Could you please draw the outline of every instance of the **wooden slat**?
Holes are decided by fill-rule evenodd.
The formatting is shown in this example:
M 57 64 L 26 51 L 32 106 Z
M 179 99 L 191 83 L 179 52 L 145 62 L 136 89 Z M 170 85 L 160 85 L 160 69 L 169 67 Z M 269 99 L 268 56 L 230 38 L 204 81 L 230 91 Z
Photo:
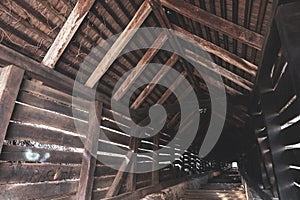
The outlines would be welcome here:
M 180 38 L 199 47 L 199 48 L 204 50 L 219 57 L 225 61 L 233 65 L 249 74 L 253 76 L 255 76 L 258 68 L 257 66 L 242 58 L 218 46 L 208 41 L 203 39 L 198 36 L 191 33 L 180 27 L 175 25 L 176 24 L 172 24 L 172 28 L 174 29 L 176 35 Z
M 54 164 L 32 163 L 22 163 L 20 162 L 16 163 L 12 163 L 4 162 L 0 164 L 0 184 L 24 183 L 30 183 L 50 181 L 56 181 L 68 179 L 75 179 L 79 178 L 80 172 L 80 165 L 72 165 Z
M 289 163 L 290 165 L 299 166 L 300 166 L 300 149 L 294 148 L 296 149 L 286 150 L 288 154 L 289 152 L 290 156 L 292 154 L 293 156 Z
M 167 73 L 172 66 L 177 62 L 179 57 L 175 54 L 173 54 L 168 60 L 165 64 L 166 67 L 167 65 L 167 68 L 162 68 L 156 75 L 152 80 L 150 85 L 143 90 L 131 105 L 131 109 L 137 109 L 142 103 L 145 98 L 152 92 L 156 85 Z
M 73 107 L 88 112 L 89 108 L 89 101 L 86 100 L 78 97 L 72 96 L 63 92 L 44 85 L 42 85 L 36 82 L 27 80 L 23 80 L 22 86 L 21 86 L 20 90 L 26 92 L 44 99 L 64 105 L 68 107 Z
M 50 183 L 46 182 L 44 183 L 30 184 L 24 184 L 16 185 L 12 184 L 0 185 L 0 195 L 2 199 L 19 199 L 23 197 L 26 197 L 26 199 L 37 199 L 41 198 L 52 197 L 52 199 L 55 197 L 59 197 L 63 195 L 74 193 L 76 193 L 77 187 L 78 185 L 78 181 L 62 181 L 58 182 L 54 182 Z
M 23 80 L 24 70 L 18 68 L 14 66 L 7 66 L 7 67 L 0 69 L 0 114 L 1 118 L 0 125 L 0 152 L 1 154 L 3 144 L 6 134 L 9 123 L 15 106 L 15 101 L 17 97 L 22 80 Z
M 206 26 L 210 27 L 223 33 L 259 50 L 261 51 L 264 40 L 263 36 L 250 30 L 238 25 L 218 16 L 208 12 L 185 1 L 181 0 L 161 0 L 161 3 L 165 6 L 184 16 L 202 24 Z
M 66 134 L 62 132 L 31 126 L 26 125 L 17 123 L 10 123 L 7 133 L 6 140 L 25 140 L 34 141 L 38 142 L 42 144 L 51 144 L 63 146 L 67 147 L 82 148 L 83 148 L 83 142 L 85 138 L 73 135 Z
M 148 2 L 149 1 L 144 1 L 143 3 L 137 11 L 132 19 L 124 30 L 119 36 L 118 38 L 104 57 L 98 65 L 94 72 L 91 75 L 85 84 L 85 86 L 92 88 L 96 83 L 105 73 L 118 56 L 134 35 L 137 30 L 143 23 L 151 12 L 151 8 Z
M 103 105 L 98 102 L 93 102 L 93 100 L 90 104 L 89 117 L 89 126 L 87 134 L 85 143 L 84 145 L 85 149 L 83 153 L 82 160 L 82 166 L 80 174 L 80 179 L 78 187 L 77 198 L 78 199 L 91 199 L 92 194 L 92 190 L 94 178 L 94 174 L 96 166 L 96 162 L 98 146 L 98 142 L 100 131 L 100 123 L 97 116 L 101 116 L 102 110 L 102 106 Z
M 73 108 L 68 106 L 51 100 L 47 98 L 44 98 L 40 96 L 30 93 L 21 91 L 18 96 L 18 101 L 24 103 L 40 108 L 47 110 L 56 112 L 62 114 L 72 117 L 75 117 L 85 121 L 89 120 L 88 119 L 88 114 L 82 110 L 76 109 L 73 110 Z M 76 111 L 76 115 L 74 115 L 75 111 Z
M 292 125 L 281 131 L 280 136 L 282 143 L 284 146 L 291 145 L 295 144 L 300 143 L 300 134 L 298 134 L 298 133 L 300 129 L 300 122 L 298 121 L 299 122 L 295 123 Z
M 0 156 L 0 160 L 9 161 L 16 161 L 37 162 L 41 162 L 62 163 L 70 163 L 77 164 L 81 163 L 81 153 L 73 152 L 61 151 L 45 149 L 27 147 L 15 146 L 8 146 L 4 145 L 3 148 L 2 154 Z
M 168 38 L 166 34 L 162 32 L 154 42 L 151 47 L 144 55 L 138 63 L 135 68 L 130 74 L 124 81 L 113 96 L 113 99 L 117 101 L 119 101 L 124 95 L 128 90 L 133 83 L 134 85 L 134 81 L 140 76 L 147 66 L 146 64 L 150 62 L 160 49 Z
M 71 132 L 76 133 L 82 135 L 84 135 L 84 131 L 87 127 L 87 123 L 74 119 L 61 115 L 55 113 L 49 112 L 45 110 L 41 110 L 36 108 L 18 104 L 15 107 L 14 113 L 13 114 L 12 119 L 16 121 L 21 122 L 33 124 L 44 125 Z M 77 124 L 81 126 L 76 127 L 74 123 L 75 123 L 75 120 Z M 77 128 L 79 129 L 80 128 L 82 130 L 77 130 Z
M 55 39 L 47 53 L 43 59 L 41 63 L 51 68 L 54 68 L 57 62 L 70 42 L 73 37 L 90 9 L 94 3 L 96 1 L 94 0 L 78 0 L 74 8 L 66 21 L 64 25 Z

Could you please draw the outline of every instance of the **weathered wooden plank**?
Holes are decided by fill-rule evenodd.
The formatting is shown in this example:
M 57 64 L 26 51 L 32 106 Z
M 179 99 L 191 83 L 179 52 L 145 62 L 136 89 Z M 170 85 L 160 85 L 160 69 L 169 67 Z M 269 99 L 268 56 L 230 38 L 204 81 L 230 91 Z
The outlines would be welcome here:
M 95 0 L 78 0 L 74 8 L 65 23 L 46 54 L 41 63 L 51 68 L 54 68 L 57 62 L 61 56 L 76 32 L 93 4 L 94 4 Z
M 41 162 L 62 163 L 78 164 L 81 163 L 81 153 L 75 152 L 60 151 L 54 150 L 35 148 L 19 146 L 8 146 L 4 145 L 3 150 L 0 156 L 0 160 L 9 161 L 16 161 L 37 162 Z
M 31 126 L 26 125 L 17 123 L 10 123 L 7 133 L 6 140 L 25 140 L 34 141 L 38 142 L 42 144 L 51 144 L 63 146 L 67 147 L 82 148 L 83 148 L 83 142 L 85 138 L 74 135 L 70 135 L 59 131 L 52 130 Z
M 201 38 L 198 36 L 191 33 L 180 27 L 175 25 L 176 24 L 172 24 L 172 29 L 174 29 L 175 33 L 178 37 L 195 45 L 202 49 L 219 57 L 223 60 L 233 65 L 249 74 L 255 77 L 258 67 L 250 62 L 230 52 L 210 42 Z
M 129 146 L 130 138 L 129 136 L 124 135 L 120 134 L 110 131 L 102 129 L 103 130 L 101 130 L 103 134 L 107 137 L 108 141 L 115 143 L 117 143 L 121 145 Z M 104 135 L 103 137 L 101 133 L 100 139 L 104 139 Z M 101 148 L 99 149 L 105 149 L 103 148 L 99 147 Z
M 1 59 L 6 62 L 11 63 L 18 67 L 23 69 L 28 72 L 31 77 L 36 79 L 42 82 L 48 86 L 71 95 L 75 92 L 79 97 L 89 100 L 92 98 L 107 104 L 110 105 L 110 99 L 106 96 L 97 92 L 95 96 L 93 94 L 93 90 L 77 82 L 77 87 L 74 86 L 75 81 L 69 77 L 66 76 L 50 68 L 49 68 L 42 64 L 19 53 L 14 50 L 9 48 L 2 44 L 0 44 L 0 51 Z
M 98 65 L 94 72 L 91 75 L 85 84 L 85 86 L 92 88 L 96 83 L 105 73 L 121 52 L 130 40 L 134 35 L 137 30 L 143 23 L 151 12 L 151 8 L 148 2 L 149 1 L 144 1 L 143 3 L 137 11 L 132 19 L 124 30 L 101 61 Z
M 91 199 L 94 178 L 94 174 L 96 166 L 96 162 L 98 146 L 98 142 L 100 131 L 100 121 L 98 120 L 98 116 L 101 116 L 102 110 L 102 106 L 103 105 L 98 102 L 91 102 L 90 104 L 89 117 L 89 126 L 84 146 L 85 147 L 82 158 L 82 166 L 80 174 L 80 180 L 79 182 L 77 195 L 77 199 Z
M 50 182 L 31 184 L 16 184 L 18 185 L 12 184 L 0 185 L 0 194 L 1 198 L 6 199 L 19 199 L 23 197 L 26 197 L 26 199 L 36 199 L 50 197 L 57 197 L 68 194 L 75 193 L 77 189 L 78 185 L 78 181 L 57 181 L 59 182 L 55 182 L 49 183 Z
M 1 154 L 3 144 L 6 134 L 9 123 L 15 106 L 15 101 L 17 97 L 22 80 L 23 80 L 24 70 L 18 68 L 14 66 L 7 66 L 7 67 L 0 69 L 0 81 L 1 85 L 0 86 L 0 114 L 1 118 L 0 125 L 0 152 Z
M 171 67 L 177 62 L 179 57 L 175 54 L 173 54 L 168 60 L 165 64 L 168 68 L 162 68 L 156 75 L 152 80 L 150 85 L 143 90 L 131 105 L 131 109 L 137 109 L 142 103 L 145 98 L 152 92 L 156 85 L 168 72 Z
M 113 99 L 117 101 L 119 101 L 124 95 L 128 90 L 134 82 L 141 74 L 147 66 L 146 64 L 150 62 L 160 49 L 168 38 L 166 34 L 163 31 L 153 43 L 151 46 L 151 47 L 144 55 L 138 63 L 135 68 L 131 73 L 124 81 L 113 96 Z
M 18 101 L 24 103 L 40 108 L 51 111 L 66 115 L 70 117 L 75 117 L 82 120 L 87 121 L 88 119 L 88 114 L 80 109 L 81 110 L 77 109 L 74 108 L 74 113 L 73 112 L 73 108 L 68 106 L 64 104 L 59 103 L 55 101 L 52 101 L 47 98 L 44 98 L 40 96 L 30 93 L 21 91 L 18 96 Z M 76 114 L 74 116 L 75 110 L 76 112 Z
M 14 111 L 12 118 L 13 120 L 26 123 L 41 125 L 43 125 L 63 130 L 79 134 L 84 136 L 84 131 L 87 127 L 87 123 L 61 115 L 55 113 L 49 112 L 45 110 L 41 110 L 36 108 L 23 105 L 17 104 Z M 79 123 L 82 130 L 77 130 L 77 128 L 74 123 Z
M 39 83 L 33 81 L 25 80 L 24 80 L 20 89 L 20 90 L 40 97 L 44 99 L 58 103 L 69 107 L 73 107 L 88 112 L 89 108 L 89 101 L 86 100 L 78 97 L 73 96 L 47 86 L 39 84 Z
M 250 30 L 238 25 L 231 22 L 223 18 L 217 16 L 187 2 L 182 0 L 161 0 L 161 3 L 165 6 L 184 16 L 202 24 L 219 31 L 242 42 L 259 50 L 262 50 L 262 47 L 264 40 L 263 36 Z
M 75 179 L 79 178 L 80 172 L 80 165 L 74 165 L 52 164 L 47 164 L 27 163 L 23 163 L 19 162 L 15 163 L 1 162 L 0 165 L 0 184 L 24 183 L 32 183 L 50 181 L 56 181 L 70 179 Z

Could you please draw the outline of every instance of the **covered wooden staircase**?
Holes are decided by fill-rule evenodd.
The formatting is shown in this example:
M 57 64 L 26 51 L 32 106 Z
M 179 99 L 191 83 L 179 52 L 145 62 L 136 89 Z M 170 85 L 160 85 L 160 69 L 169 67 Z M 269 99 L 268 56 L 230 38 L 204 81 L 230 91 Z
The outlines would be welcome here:
M 204 200 L 230 200 L 228 199 L 237 200 L 246 200 L 246 193 L 241 181 L 240 175 L 237 169 L 231 169 L 227 171 L 226 171 L 218 176 L 214 177 L 213 178 L 209 180 L 208 184 L 203 185 L 198 189 L 186 189 L 185 192 L 184 199 L 187 200 L 197 200 L 195 199 Z

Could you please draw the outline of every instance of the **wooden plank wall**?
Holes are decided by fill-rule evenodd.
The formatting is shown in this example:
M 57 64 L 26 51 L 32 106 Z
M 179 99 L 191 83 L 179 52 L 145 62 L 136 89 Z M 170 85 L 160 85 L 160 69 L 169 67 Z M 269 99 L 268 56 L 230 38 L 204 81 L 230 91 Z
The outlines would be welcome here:
M 91 102 L 84 99 L 76 98 L 76 103 L 72 105 L 72 96 L 37 82 L 24 79 L 20 88 L 9 124 L 0 158 L 0 195 L 8 199 L 16 199 L 23 196 L 29 199 L 43 198 L 60 199 L 76 199 L 80 178 L 80 174 L 84 149 L 85 133 L 88 129 L 89 110 Z M 116 124 L 113 119 L 112 111 L 105 103 L 102 108 L 102 113 L 99 117 L 101 128 L 97 151 L 97 158 L 105 159 L 106 163 L 97 160 L 95 165 L 92 189 L 92 199 L 100 199 L 105 197 L 118 172 L 117 168 L 112 165 L 121 164 L 124 160 L 113 147 L 117 146 L 126 151 L 130 150 L 130 136 L 122 131 L 119 126 L 129 130 L 130 119 L 124 118 L 124 124 Z M 207 171 L 211 169 L 211 165 L 201 160 L 188 150 L 184 156 L 178 156 L 176 162 L 158 171 L 159 177 L 159 183 L 172 182 L 181 177 L 187 177 Z M 128 194 L 137 190 L 143 189 L 143 194 L 154 190 L 157 186 L 152 184 L 152 172 L 135 175 L 134 187 L 128 188 L 126 173 L 120 188 L 115 195 Z M 154 137 L 138 141 L 137 152 L 142 153 L 147 151 L 153 152 L 154 146 Z M 139 157 L 135 167 L 142 167 L 153 164 L 150 158 Z M 160 133 L 158 139 L 160 145 L 167 145 L 171 138 L 169 133 Z M 171 161 L 170 156 L 162 155 L 166 157 L 161 160 L 166 162 Z M 83 130 L 77 130 L 74 121 L 81 125 Z M 76 109 L 77 113 L 76 118 L 73 117 L 72 108 Z M 111 167 L 107 166 L 111 161 Z
M 258 79 L 258 87 L 255 94 L 254 103 L 255 107 L 252 114 L 256 128 L 255 132 L 260 149 L 263 162 L 263 167 L 266 173 L 266 185 L 270 185 L 270 190 L 272 191 L 273 197 L 283 199 L 300 199 L 300 182 L 299 157 L 300 153 L 299 149 L 300 141 L 299 131 L 300 113 L 300 107 L 299 94 L 297 89 L 298 85 L 294 83 L 298 81 L 295 70 L 299 65 L 292 61 L 299 60 L 299 56 L 294 60 L 290 58 L 292 54 L 299 54 L 299 51 L 293 51 L 288 44 L 291 44 L 299 49 L 299 37 L 295 31 L 299 29 L 296 25 L 299 21 L 299 14 L 300 2 L 285 4 L 281 5 L 278 9 L 276 20 L 273 21 L 270 30 L 270 34 L 266 42 L 264 54 Z M 291 30 L 287 27 L 293 27 Z M 289 36 L 282 34 L 283 32 Z

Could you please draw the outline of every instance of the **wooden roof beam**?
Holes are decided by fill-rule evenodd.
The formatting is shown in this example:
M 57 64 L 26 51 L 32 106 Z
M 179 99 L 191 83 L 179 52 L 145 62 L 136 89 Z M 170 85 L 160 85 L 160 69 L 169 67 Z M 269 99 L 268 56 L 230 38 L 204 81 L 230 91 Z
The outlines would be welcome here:
M 176 24 L 172 24 L 172 28 L 175 30 L 175 34 L 180 38 L 192 44 L 197 46 L 206 51 L 219 57 L 225 61 L 235 66 L 241 70 L 253 76 L 255 76 L 258 69 L 258 67 L 250 62 L 226 50 L 206 40 L 201 38 L 198 36 L 191 33 L 180 27 L 175 25 Z
M 202 57 L 188 49 L 184 49 L 185 54 L 187 57 L 188 58 L 195 62 L 199 64 L 203 67 L 209 70 L 221 75 L 222 77 L 226 78 L 231 81 L 245 89 L 249 91 L 251 91 L 253 86 L 253 83 L 243 78 L 220 66 L 209 60 Z
M 148 0 L 152 8 L 154 14 L 158 20 L 162 28 L 171 29 L 171 24 L 163 8 L 161 3 L 160 0 Z M 190 68 L 187 67 L 185 62 L 181 61 L 182 65 L 184 69 L 187 73 L 187 77 L 189 77 L 196 92 L 197 96 L 201 95 L 200 94 L 200 90 L 199 90 L 197 81 L 193 75 L 193 74 Z M 175 50 L 178 50 L 182 55 L 183 53 L 183 51 L 177 38 L 177 36 L 172 35 L 174 34 L 168 34 L 172 37 L 169 38 L 171 47 Z
M 157 104 L 163 104 L 168 98 L 172 93 L 172 91 L 176 89 L 179 84 L 183 82 L 182 81 L 186 78 L 187 74 L 187 72 L 185 71 L 181 73 L 181 76 L 177 77 L 177 78 L 171 85 L 167 90 L 161 97 L 157 102 Z
M 167 74 L 169 70 L 178 60 L 178 55 L 174 54 L 168 59 L 168 61 L 164 64 L 169 68 L 162 68 L 156 75 L 152 80 L 150 85 L 149 85 L 143 90 L 132 104 L 131 107 L 131 109 L 136 109 L 141 105 L 143 101 L 153 90 L 158 82 Z
M 85 17 L 94 3 L 96 1 L 94 0 L 78 0 L 74 8 L 57 36 L 42 61 L 42 64 L 47 66 L 51 68 L 54 68 L 59 59 L 68 45 L 82 23 Z
M 121 99 L 128 90 L 130 87 L 134 82 L 137 79 L 147 66 L 147 62 L 148 63 L 152 60 L 159 50 L 163 45 L 168 38 L 168 37 L 165 33 L 161 33 L 158 37 L 154 42 L 151 47 L 144 55 L 141 60 L 140 60 L 131 74 L 129 75 L 118 89 L 115 94 L 114 93 L 113 99 L 117 101 Z
M 134 35 L 139 27 L 141 26 L 151 12 L 151 8 L 148 2 L 144 1 L 143 3 L 137 11 L 132 19 L 124 30 L 112 46 L 98 65 L 85 84 L 85 86 L 90 87 L 90 88 L 94 87 L 98 80 L 104 75 L 111 65 L 119 55 Z
M 184 16 L 213 29 L 221 32 L 248 45 L 253 47 L 260 51 L 262 50 L 262 46 L 264 41 L 264 37 L 263 36 L 248 29 L 233 23 L 223 18 L 217 16 L 202 9 L 187 2 L 183 0 L 161 0 L 161 4 L 172 10 Z

